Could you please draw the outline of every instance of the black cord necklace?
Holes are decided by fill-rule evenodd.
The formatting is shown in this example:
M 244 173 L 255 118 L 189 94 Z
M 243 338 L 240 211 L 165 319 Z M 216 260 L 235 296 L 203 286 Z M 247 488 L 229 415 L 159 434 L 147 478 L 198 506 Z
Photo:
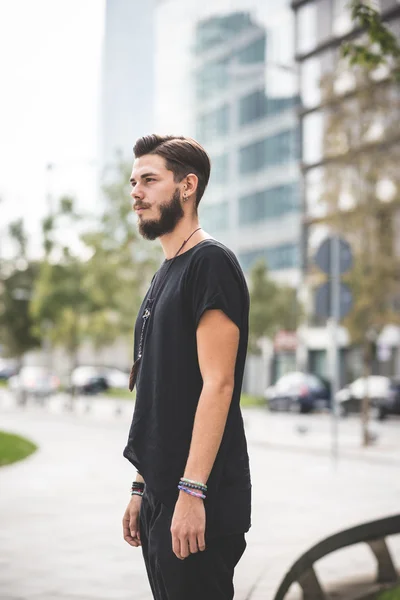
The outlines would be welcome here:
M 170 261 L 158 288 L 158 289 L 153 298 L 152 295 L 156 288 L 156 283 L 158 279 L 158 273 L 155 278 L 151 287 L 148 300 L 142 318 L 143 319 L 139 343 L 137 360 L 135 360 L 130 373 L 129 380 L 129 390 L 133 391 L 137 378 L 144 347 L 146 325 L 154 309 L 156 301 L 159 297 L 165 280 L 172 264 L 184 247 L 194 234 L 202 228 L 200 227 L 193 231 L 190 235 L 182 244 L 179 249 Z

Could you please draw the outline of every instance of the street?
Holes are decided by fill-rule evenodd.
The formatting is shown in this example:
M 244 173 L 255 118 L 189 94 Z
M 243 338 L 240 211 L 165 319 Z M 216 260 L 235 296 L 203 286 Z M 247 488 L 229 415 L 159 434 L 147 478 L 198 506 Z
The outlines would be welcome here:
M 128 501 L 133 468 L 122 456 L 133 405 L 125 401 L 114 402 L 98 398 L 79 401 L 73 413 L 62 413 L 62 401 L 58 397 L 46 408 L 38 407 L 17 408 L 4 391 L 0 399 L 0 429 L 25 435 L 39 445 L 39 451 L 26 460 L 0 470 L 0 600 L 150 600 L 151 596 L 140 551 L 129 546 L 122 539 L 121 520 Z M 270 600 L 286 571 L 298 556 L 324 537 L 350 526 L 399 512 L 400 496 L 400 421 L 372 424 L 378 437 L 375 446 L 363 451 L 359 447 L 359 422 L 355 418 L 341 423 L 341 452 L 339 461 L 335 467 L 330 456 L 329 419 L 326 415 L 301 415 L 269 414 L 265 410 L 244 410 L 253 480 L 253 525 L 247 537 L 248 547 L 236 571 L 235 586 L 237 600 Z M 374 561 L 365 547 L 357 547 L 338 552 L 320 561 L 316 567 L 322 582 L 374 574 Z M 400 539 L 393 538 L 388 541 L 400 564 Z M 84 412 L 87 401 L 92 402 L 92 411 Z

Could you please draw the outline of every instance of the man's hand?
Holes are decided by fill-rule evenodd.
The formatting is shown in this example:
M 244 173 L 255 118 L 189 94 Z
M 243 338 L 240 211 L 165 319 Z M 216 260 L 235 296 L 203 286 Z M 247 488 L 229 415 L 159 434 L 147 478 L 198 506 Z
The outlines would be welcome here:
M 139 495 L 132 495 L 131 499 L 125 512 L 122 523 L 123 523 L 123 536 L 125 541 L 132 546 L 136 547 L 141 546 L 140 532 L 139 527 L 139 518 L 140 510 L 142 499 Z
M 204 504 L 202 499 L 190 495 L 181 491 L 175 507 L 174 513 L 171 525 L 172 543 L 173 552 L 178 558 L 182 560 L 188 557 L 190 553 L 194 553 L 205 550 L 205 526 L 206 520 Z

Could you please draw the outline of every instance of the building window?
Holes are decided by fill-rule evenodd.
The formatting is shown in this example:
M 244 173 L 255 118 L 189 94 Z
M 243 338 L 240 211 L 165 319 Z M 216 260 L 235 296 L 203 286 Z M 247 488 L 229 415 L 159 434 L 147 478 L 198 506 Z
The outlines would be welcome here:
M 212 157 L 211 160 L 211 170 L 210 183 L 211 185 L 215 184 L 218 185 L 226 183 L 228 179 L 229 165 L 229 155 L 226 153 L 221 155 Z
M 294 211 L 298 211 L 299 207 L 299 192 L 297 184 L 284 185 L 259 191 L 239 198 L 239 220 L 242 225 L 250 224 L 260 221 L 275 219 Z
M 226 104 L 216 110 L 201 116 L 197 120 L 197 129 L 196 127 L 197 138 L 203 143 L 211 141 L 217 137 L 225 136 L 229 131 L 229 114 L 230 116 L 229 106 Z
M 196 39 L 195 50 L 198 52 L 208 51 L 212 48 L 225 43 L 240 32 L 249 28 L 252 24 L 249 13 L 245 12 L 237 12 L 221 17 L 213 17 L 200 22 L 196 28 Z
M 238 51 L 235 56 L 236 60 L 241 64 L 261 63 L 265 62 L 266 46 L 265 34 L 264 36 L 252 42 L 252 43 Z
M 304 54 L 312 51 L 321 43 L 327 40 L 331 34 L 331 24 L 332 20 L 331 11 L 331 0 L 317 0 L 315 1 L 301 5 L 297 10 L 297 36 L 298 42 L 297 53 Z
M 298 97 L 267 97 L 264 89 L 259 89 L 252 93 L 241 98 L 239 102 L 239 124 L 242 126 L 257 120 L 278 114 L 295 106 L 298 102 Z
M 244 147 L 240 148 L 240 173 L 245 174 L 258 171 L 268 166 L 282 165 L 299 159 L 299 140 L 298 129 L 288 130 L 256 142 Z
M 285 244 L 278 246 L 261 248 L 257 250 L 253 250 L 248 252 L 243 252 L 239 254 L 239 260 L 242 267 L 245 272 L 249 272 L 256 262 L 260 260 L 264 260 L 270 270 L 280 270 L 292 268 L 297 268 L 299 265 L 299 248 L 297 244 Z
M 353 29 L 353 23 L 351 15 L 351 8 L 347 0 L 333 0 L 333 32 L 338 36 L 346 35 L 348 33 Z
M 200 214 L 202 226 L 206 230 L 212 233 L 225 230 L 227 229 L 229 222 L 229 206 L 227 201 L 226 201 L 215 204 L 204 205 L 200 204 Z
M 230 80 L 229 69 L 229 59 L 227 58 L 221 60 L 209 62 L 200 70 L 195 74 L 196 82 L 196 95 L 198 100 L 203 100 L 212 96 L 216 93 L 220 93 L 224 86 L 227 86 Z
M 263 89 L 254 92 L 240 99 L 239 104 L 239 121 L 240 125 L 244 125 L 256 120 L 264 118 L 267 114 L 267 98 Z

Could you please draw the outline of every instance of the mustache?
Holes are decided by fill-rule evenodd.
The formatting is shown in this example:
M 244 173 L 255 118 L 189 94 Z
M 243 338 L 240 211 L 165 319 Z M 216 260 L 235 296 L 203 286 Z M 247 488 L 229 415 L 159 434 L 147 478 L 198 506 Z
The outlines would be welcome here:
M 144 204 L 137 202 L 133 205 L 133 209 L 136 210 L 141 209 L 145 209 L 149 208 L 149 205 Z

